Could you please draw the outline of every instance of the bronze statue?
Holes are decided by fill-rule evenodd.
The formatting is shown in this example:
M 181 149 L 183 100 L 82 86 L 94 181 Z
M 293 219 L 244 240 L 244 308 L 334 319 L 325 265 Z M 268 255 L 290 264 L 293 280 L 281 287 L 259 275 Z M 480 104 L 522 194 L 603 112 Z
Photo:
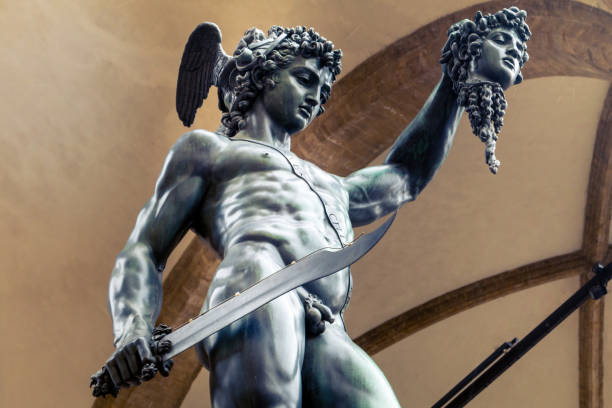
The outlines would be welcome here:
M 454 26 L 444 50 L 442 77 L 421 110 L 396 140 L 383 166 L 368 167 L 345 177 L 334 176 L 290 152 L 291 136 L 307 127 L 323 110 L 341 66 L 341 52 L 312 29 L 272 27 L 266 36 L 258 29 L 248 29 L 231 58 L 222 51 L 219 30 L 211 23 L 198 26 L 187 43 L 180 70 L 177 109 L 184 124 L 190 125 L 211 84 L 219 88 L 219 105 L 223 113 L 222 126 L 215 132 L 195 129 L 182 136 L 170 150 L 153 195 L 141 211 L 126 246 L 118 256 L 109 287 L 109 307 L 113 322 L 116 350 L 105 365 L 114 384 L 125 387 L 141 383 L 143 365 L 153 360 L 149 342 L 161 305 L 161 274 L 168 255 L 189 228 L 209 242 L 222 258 L 201 311 L 205 311 L 287 265 L 323 247 L 343 247 L 353 240 L 353 226 L 365 225 L 414 200 L 432 178 L 448 153 L 466 100 L 472 103 L 472 91 L 463 91 L 467 85 L 499 83 L 502 89 L 520 81 L 520 67 L 526 59 L 524 12 L 512 8 L 490 16 L 477 15 L 477 29 L 462 22 Z M 349 302 L 352 281 L 348 267 L 332 275 L 312 282 L 284 295 L 208 337 L 197 348 L 200 359 L 209 370 L 213 407 L 251 407 L 348 406 L 388 407 L 399 406 L 391 387 L 374 362 L 351 341 L 344 328 L 343 314 Z M 474 52 L 472 33 L 485 33 L 480 42 L 481 52 Z M 467 36 L 470 58 L 455 41 Z M 499 22 L 487 32 L 480 28 L 482 19 Z M 480 123 L 490 120 L 501 123 L 501 114 L 484 116 Z M 469 60 L 468 69 L 456 62 Z

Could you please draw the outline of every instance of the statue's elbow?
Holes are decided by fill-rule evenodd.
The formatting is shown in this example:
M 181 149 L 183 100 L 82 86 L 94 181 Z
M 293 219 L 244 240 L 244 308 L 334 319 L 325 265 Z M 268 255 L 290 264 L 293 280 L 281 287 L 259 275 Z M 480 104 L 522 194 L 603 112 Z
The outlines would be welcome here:
M 415 200 L 421 192 L 426 185 L 419 179 L 414 179 L 407 183 L 405 189 L 403 193 L 403 197 L 402 204 Z

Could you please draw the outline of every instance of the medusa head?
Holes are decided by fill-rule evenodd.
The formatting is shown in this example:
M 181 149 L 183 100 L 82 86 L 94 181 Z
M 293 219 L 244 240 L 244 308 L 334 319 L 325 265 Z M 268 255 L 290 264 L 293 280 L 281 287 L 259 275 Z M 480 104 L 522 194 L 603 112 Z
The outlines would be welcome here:
M 522 81 L 521 67 L 528 59 L 526 42 L 532 35 L 525 21 L 527 12 L 511 6 L 494 14 L 483 15 L 480 11 L 476 13 L 474 21 L 463 20 L 451 26 L 448 32 L 448 39 L 442 51 L 441 63 L 445 65 L 446 72 L 453 81 L 453 87 L 458 96 L 458 104 L 465 107 L 468 113 L 473 132 L 486 144 L 485 157 L 491 172 L 496 173 L 500 163 L 495 156 L 496 141 L 503 125 L 503 118 L 507 104 L 503 90 Z
M 500 10 L 496 14 L 483 15 L 480 11 L 476 13 L 474 21 L 466 19 L 452 25 L 448 31 L 448 39 L 442 51 L 441 63 L 446 64 L 447 71 L 456 87 L 469 81 L 471 75 L 475 74 L 480 78 L 495 82 L 495 77 L 502 79 L 507 74 L 502 71 L 516 71 L 514 83 L 502 84 L 505 90 L 508 86 L 520 83 L 523 78 L 519 70 L 528 59 L 526 42 L 532 35 L 525 21 L 527 12 L 516 7 Z M 510 59 L 515 59 L 518 65 L 512 68 Z M 496 55 L 501 58 L 495 60 Z M 487 70 L 490 74 L 486 75 Z

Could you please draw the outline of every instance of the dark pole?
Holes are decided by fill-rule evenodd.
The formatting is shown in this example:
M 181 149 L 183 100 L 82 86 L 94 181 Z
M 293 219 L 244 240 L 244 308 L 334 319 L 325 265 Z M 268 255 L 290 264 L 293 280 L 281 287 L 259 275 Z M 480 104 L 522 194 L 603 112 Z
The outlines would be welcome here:
M 606 285 L 612 276 L 612 263 L 604 267 L 598 264 L 592 268 L 596 275 L 584 285 L 548 317 L 503 356 L 448 404 L 445 408 L 462 408 L 533 347 L 589 298 L 597 299 L 606 294 Z
M 515 337 L 512 341 L 504 343 L 499 347 L 454 387 L 437 402 L 431 408 L 441 408 L 475 378 L 483 371 L 492 364 L 509 349 L 516 344 L 517 340 Z

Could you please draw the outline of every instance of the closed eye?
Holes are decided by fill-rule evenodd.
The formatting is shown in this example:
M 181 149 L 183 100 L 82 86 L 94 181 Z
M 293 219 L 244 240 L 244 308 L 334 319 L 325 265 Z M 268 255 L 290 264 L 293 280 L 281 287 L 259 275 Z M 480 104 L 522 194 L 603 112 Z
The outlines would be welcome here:
M 319 80 L 317 74 L 308 69 L 303 67 L 298 67 L 300 68 L 295 69 L 292 73 L 297 82 L 304 86 L 311 86 L 314 82 Z
M 491 39 L 493 41 L 498 44 L 502 45 L 507 44 L 512 41 L 512 37 L 508 34 L 503 32 L 497 32 L 492 34 Z
M 502 36 L 497 36 L 493 38 L 493 41 L 497 43 L 502 45 L 507 43 L 507 39 L 506 39 Z

